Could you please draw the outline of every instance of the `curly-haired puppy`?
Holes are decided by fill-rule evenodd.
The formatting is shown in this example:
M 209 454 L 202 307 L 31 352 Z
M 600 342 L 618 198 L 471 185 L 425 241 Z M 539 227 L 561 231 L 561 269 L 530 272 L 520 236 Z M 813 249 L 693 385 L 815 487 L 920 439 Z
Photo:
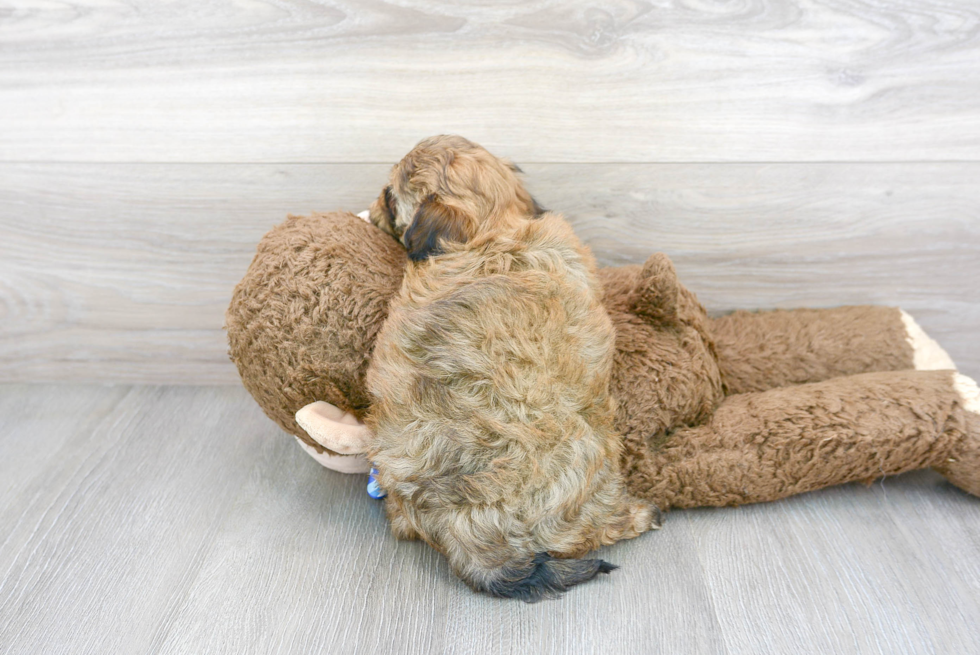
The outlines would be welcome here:
M 615 332 L 601 302 L 593 257 L 559 215 L 541 211 L 520 182 L 513 166 L 463 138 L 442 136 L 424 140 L 393 169 L 389 184 L 370 210 L 371 221 L 403 242 L 411 259 L 400 293 L 377 340 L 367 383 L 375 399 L 368 421 L 376 436 L 370 455 L 378 469 L 394 534 L 403 538 L 421 538 L 445 555 L 456 573 L 476 590 L 535 602 L 615 567 L 597 559 L 575 559 L 600 546 L 636 536 L 658 523 L 656 508 L 627 495 L 619 467 L 621 442 L 613 427 L 614 403 L 609 391 Z

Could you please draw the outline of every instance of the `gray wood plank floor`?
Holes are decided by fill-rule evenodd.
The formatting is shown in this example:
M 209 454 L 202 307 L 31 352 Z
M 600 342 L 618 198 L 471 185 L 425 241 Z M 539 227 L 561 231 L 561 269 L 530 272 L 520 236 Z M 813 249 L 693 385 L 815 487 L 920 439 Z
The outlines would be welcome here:
M 748 653 L 771 652 L 870 653 L 971 653 L 980 645 L 980 503 L 926 471 L 865 485 L 847 485 L 764 505 L 671 512 L 662 530 L 603 550 L 603 556 L 623 568 L 558 599 L 532 606 L 475 595 L 450 574 L 443 559 L 421 543 L 396 542 L 389 534 L 380 504 L 365 496 L 363 476 L 343 476 L 320 468 L 270 422 L 239 387 L 0 385 L 0 653 L 533 653 Z

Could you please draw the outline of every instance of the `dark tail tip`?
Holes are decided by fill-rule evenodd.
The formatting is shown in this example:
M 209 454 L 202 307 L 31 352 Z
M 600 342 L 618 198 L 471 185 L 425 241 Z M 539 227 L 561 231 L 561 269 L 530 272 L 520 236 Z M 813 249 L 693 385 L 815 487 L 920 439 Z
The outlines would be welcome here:
M 515 598 L 531 603 L 550 598 L 554 598 L 573 586 L 590 580 L 600 573 L 609 573 L 619 567 L 599 559 L 555 559 L 546 552 L 536 553 L 532 560 L 523 566 L 501 569 L 487 582 L 482 590 L 493 596 L 505 598 Z
M 619 568 L 618 566 L 601 560 L 595 560 L 599 562 L 598 573 L 608 573 L 615 570 Z

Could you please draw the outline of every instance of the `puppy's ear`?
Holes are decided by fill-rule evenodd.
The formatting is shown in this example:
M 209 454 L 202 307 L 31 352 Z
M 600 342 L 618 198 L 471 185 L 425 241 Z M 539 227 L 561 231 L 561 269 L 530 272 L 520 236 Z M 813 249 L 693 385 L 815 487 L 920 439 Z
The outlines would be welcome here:
M 404 243 L 407 249 L 409 258 L 413 261 L 422 261 L 433 255 L 442 254 L 441 240 L 465 243 L 469 236 L 466 230 L 466 220 L 460 212 L 440 202 L 435 195 L 430 195 L 421 204 L 410 226 L 404 235 Z
M 548 212 L 549 210 L 541 206 L 533 196 L 528 195 L 527 197 L 530 198 L 531 207 L 530 207 L 533 218 L 540 218 L 543 214 Z M 523 174 L 523 170 L 516 164 L 508 160 L 503 160 L 506 164 L 514 173 Z
M 541 206 L 533 196 L 531 197 L 533 217 L 536 218 L 540 218 L 543 214 L 548 212 L 549 210 Z

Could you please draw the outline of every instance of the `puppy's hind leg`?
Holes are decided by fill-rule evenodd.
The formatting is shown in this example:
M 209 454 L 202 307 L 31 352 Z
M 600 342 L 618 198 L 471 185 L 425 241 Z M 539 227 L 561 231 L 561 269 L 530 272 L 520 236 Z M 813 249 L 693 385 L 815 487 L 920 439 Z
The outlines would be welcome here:
M 662 524 L 662 513 L 656 506 L 649 502 L 624 494 L 617 511 L 612 514 L 604 527 L 600 539 L 603 544 L 611 544 L 621 540 L 634 538 L 651 529 L 659 529 Z

